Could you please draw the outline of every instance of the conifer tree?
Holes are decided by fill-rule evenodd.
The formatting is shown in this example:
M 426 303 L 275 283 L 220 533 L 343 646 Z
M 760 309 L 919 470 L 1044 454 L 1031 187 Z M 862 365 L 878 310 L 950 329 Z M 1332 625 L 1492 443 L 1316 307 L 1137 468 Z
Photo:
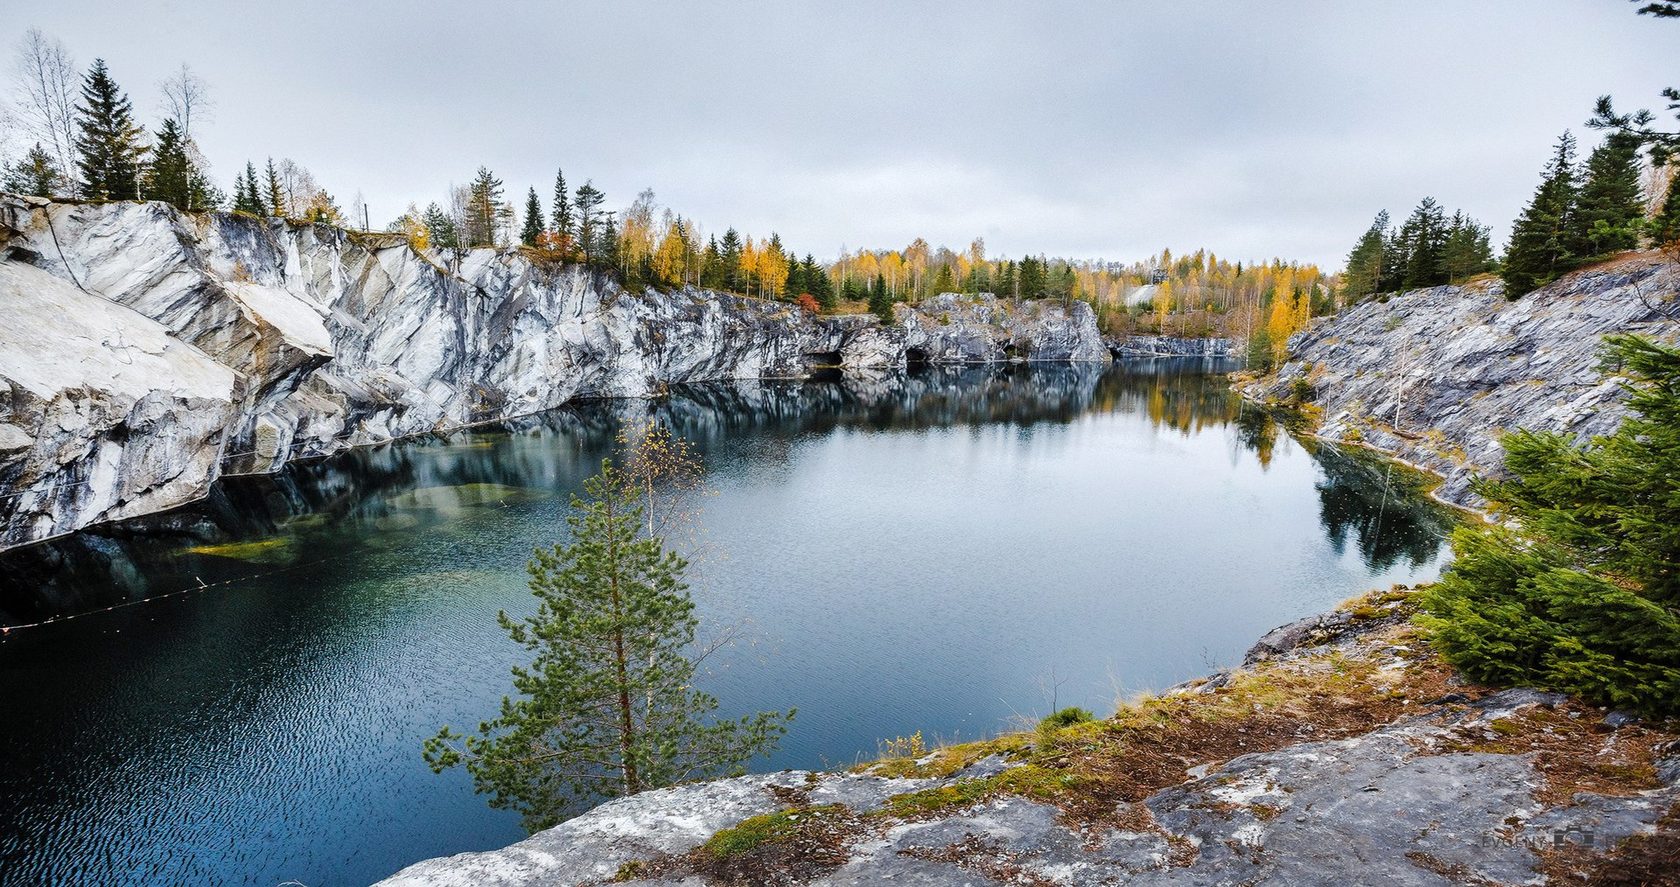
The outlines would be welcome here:
M 892 323 L 894 319 L 893 300 L 886 286 L 884 276 L 878 274 L 874 284 L 869 291 L 868 304 L 869 310 L 876 315 L 880 322 L 884 325 Z
M 233 211 L 258 216 L 266 215 L 254 178 L 254 166 L 248 162 L 245 170 L 237 175 L 234 182 Z
M 1461 212 L 1456 212 L 1448 225 L 1443 250 L 1446 282 L 1456 284 L 1492 269 L 1494 265 L 1489 230 Z
M 1044 285 L 1044 270 L 1042 261 L 1031 256 L 1022 258 L 1019 264 L 1019 296 L 1026 299 L 1037 299 L 1043 295 Z
M 1342 277 L 1342 285 L 1345 298 L 1350 301 L 1379 292 L 1383 279 L 1383 261 L 1388 239 L 1389 215 L 1385 209 L 1377 214 L 1372 224 L 1357 242 L 1347 259 L 1345 272 Z
M 1650 221 L 1650 233 L 1654 245 L 1669 255 L 1673 261 L 1680 262 L 1680 170 L 1677 170 L 1670 180 L 1663 204 L 1654 218 Z
M 544 213 L 536 191 L 533 187 L 528 190 L 528 195 L 524 212 L 524 221 L 521 236 L 522 243 L 529 247 L 534 247 L 543 231 Z
M 268 209 L 262 197 L 254 165 L 248 161 L 245 172 L 245 191 L 243 198 L 249 212 L 256 215 L 263 216 L 268 215 Z
M 1591 152 L 1585 164 L 1574 220 L 1576 241 L 1573 252 L 1584 260 L 1601 257 L 1636 247 L 1644 218 L 1644 209 L 1639 178 L 1638 139 L 1626 133 L 1612 132 Z
M 1401 227 L 1399 235 L 1406 258 L 1401 286 L 1407 288 L 1433 287 L 1446 283 L 1448 277 L 1445 266 L 1445 245 L 1447 229 L 1443 210 L 1433 198 L 1425 197 Z
M 0 190 L 40 197 L 49 197 L 58 194 L 63 182 L 63 175 L 52 156 L 40 143 L 36 143 L 20 160 L 5 169 L 4 181 L 0 183 Z
M 506 216 L 502 209 L 503 182 L 486 167 L 481 166 L 469 184 L 466 217 L 467 229 L 464 233 L 464 245 L 468 247 L 497 246 L 497 225 Z
M 141 140 L 142 130 L 134 121 L 131 102 L 112 79 L 103 59 L 96 59 L 93 66 L 83 79 L 82 99 L 76 108 L 79 133 L 75 141 L 83 197 L 105 200 L 138 200 L 145 153 Z
M 950 265 L 942 263 L 935 277 L 933 288 L 936 294 L 940 293 L 953 292 L 957 289 L 956 283 Z
M 1462 527 L 1452 535 L 1456 558 L 1450 573 L 1424 594 L 1422 624 L 1444 656 L 1474 680 L 1538 686 L 1582 695 L 1599 703 L 1660 715 L 1680 714 L 1680 362 L 1680 349 L 1625 335 L 1607 338 L 1609 356 L 1631 379 L 1629 405 L 1633 412 L 1615 433 L 1579 445 L 1563 434 L 1520 431 L 1505 436 L 1507 480 L 1478 483 L 1477 489 L 1520 527 L 1520 531 L 1494 524 Z
M 145 178 L 145 190 L 148 198 L 167 202 L 182 210 L 195 209 L 193 202 L 195 186 L 193 165 L 188 155 L 179 126 L 173 118 L 167 118 L 158 129 L 152 151 L 152 161 L 148 166 Z
M 282 217 L 286 215 L 287 209 L 280 181 L 280 177 L 272 157 L 267 160 L 265 176 L 266 204 L 268 214 L 275 217 Z
M 611 250 L 603 248 L 606 240 L 616 244 L 617 238 L 611 230 L 613 226 L 605 222 L 600 208 L 605 199 L 604 194 L 593 186 L 590 180 L 576 190 L 575 208 L 577 217 L 577 230 L 579 245 L 583 252 L 585 262 L 593 264 L 611 264 L 611 258 L 603 254 Z
M 1507 297 L 1514 299 L 1550 282 L 1575 267 L 1577 257 L 1573 251 L 1576 240 L 1574 216 L 1578 190 L 1574 160 L 1576 143 L 1572 134 L 1566 131 L 1559 140 L 1543 172 L 1542 182 L 1531 201 L 1515 221 L 1505 260 L 1504 276 Z
M 563 238 L 576 239 L 575 222 L 573 218 L 571 201 L 562 170 L 557 170 L 553 196 L 552 227 L 555 234 Z
M 715 235 L 710 237 L 701 258 L 700 286 L 719 290 L 724 287 L 721 251 Z
M 424 757 L 436 772 L 463 764 L 493 807 L 517 810 L 532 832 L 553 825 L 579 804 L 603 797 L 630 795 L 684 781 L 740 771 L 743 762 L 773 749 L 795 712 L 765 712 L 735 720 L 714 720 L 718 700 L 693 688 L 697 666 L 688 658 L 698 623 L 683 577 L 687 563 L 643 527 L 647 513 L 638 500 L 639 491 L 609 459 L 585 484 L 585 496 L 571 499 L 570 542 L 537 552 L 528 567 L 538 606 L 534 614 L 519 621 L 502 611 L 497 620 L 513 640 L 536 656 L 530 664 L 513 668 L 515 697 L 504 697 L 499 715 L 465 736 L 446 727 L 425 743 Z
M 435 201 L 427 206 L 421 220 L 427 231 L 429 244 L 441 249 L 459 249 L 461 245 L 457 229 L 451 217 Z
M 742 264 L 743 244 L 739 233 L 732 227 L 726 230 L 720 244 L 721 267 L 720 272 L 723 282 L 723 286 L 732 291 L 738 292 L 743 290 Z

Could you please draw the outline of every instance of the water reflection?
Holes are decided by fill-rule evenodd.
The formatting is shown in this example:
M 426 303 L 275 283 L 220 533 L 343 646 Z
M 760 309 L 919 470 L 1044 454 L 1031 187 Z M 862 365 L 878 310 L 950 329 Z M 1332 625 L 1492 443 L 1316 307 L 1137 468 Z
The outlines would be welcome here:
M 443 532 L 475 510 L 515 507 L 572 491 L 612 448 L 617 430 L 626 419 L 654 418 L 708 450 L 724 439 L 757 438 L 772 444 L 846 428 L 891 431 L 959 426 L 1065 424 L 1088 412 L 1145 415 L 1153 426 L 1191 435 L 1211 428 L 1234 427 L 1236 444 L 1268 467 L 1282 430 L 1270 415 L 1234 397 L 1222 373 L 1235 367 L 1224 359 L 1131 360 L 1119 371 L 1088 364 L 927 367 L 910 374 L 836 374 L 809 382 L 681 386 L 664 400 L 584 403 L 467 432 L 351 451 L 329 460 L 294 464 L 279 474 L 231 479 L 216 486 L 206 500 L 177 510 L 92 530 L 0 555 L 0 625 L 30 624 L 331 559 L 355 557 L 365 546 L 380 547 L 388 534 Z M 1386 463 L 1315 444 L 1308 449 L 1320 468 L 1321 523 L 1340 554 L 1352 532 L 1361 557 L 1373 571 L 1384 571 L 1404 557 L 1413 566 L 1430 561 L 1452 518 L 1419 495 L 1415 478 L 1391 489 Z M 760 459 L 775 460 L 776 444 L 757 450 Z

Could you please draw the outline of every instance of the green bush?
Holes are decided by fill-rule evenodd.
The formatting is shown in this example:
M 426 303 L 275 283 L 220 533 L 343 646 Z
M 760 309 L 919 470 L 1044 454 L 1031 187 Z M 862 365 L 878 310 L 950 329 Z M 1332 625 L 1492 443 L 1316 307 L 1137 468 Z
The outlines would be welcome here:
M 1040 728 L 1060 728 L 1094 720 L 1094 713 L 1079 707 L 1065 707 L 1042 719 L 1040 723 Z
M 1478 482 L 1477 489 L 1519 528 L 1463 527 L 1454 533 L 1455 564 L 1445 577 L 1422 595 L 1419 622 L 1446 659 L 1473 679 L 1502 684 L 1526 684 L 1573 693 L 1597 702 L 1657 715 L 1680 714 L 1680 350 L 1631 335 L 1609 337 L 1608 359 L 1628 374 L 1631 414 L 1614 434 L 1577 446 L 1564 436 L 1523 431 L 1505 436 L 1507 480 Z

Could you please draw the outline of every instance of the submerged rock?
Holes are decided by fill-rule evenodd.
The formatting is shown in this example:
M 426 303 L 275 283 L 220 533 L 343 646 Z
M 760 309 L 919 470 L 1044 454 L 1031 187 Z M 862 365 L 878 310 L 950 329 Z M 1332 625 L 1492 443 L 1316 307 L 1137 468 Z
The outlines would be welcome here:
M 814 365 L 893 370 L 913 360 L 952 363 L 1024 359 L 1108 361 L 1090 307 L 947 294 L 899 310 L 896 323 L 883 327 L 871 316 L 817 317 L 789 304 L 699 290 L 629 292 L 586 268 L 532 264 L 518 250 L 414 251 L 403 237 L 225 213 L 183 214 L 162 203 L 62 203 L 0 194 L 0 294 L 10 314 L 0 345 L 0 487 L 7 498 L 0 548 L 24 544 L 104 521 L 162 510 L 196 499 L 222 474 L 274 471 L 292 459 L 326 455 L 354 446 L 548 410 L 580 397 L 647 397 L 673 383 L 802 376 Z

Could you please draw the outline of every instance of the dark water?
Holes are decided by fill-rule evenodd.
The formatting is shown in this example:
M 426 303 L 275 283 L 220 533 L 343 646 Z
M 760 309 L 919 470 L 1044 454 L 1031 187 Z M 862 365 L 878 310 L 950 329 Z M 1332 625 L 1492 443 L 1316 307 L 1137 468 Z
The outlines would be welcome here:
M 493 624 L 496 610 L 527 611 L 523 565 L 532 547 L 557 538 L 564 498 L 610 449 L 618 420 L 654 412 L 704 448 L 717 494 L 705 501 L 701 565 L 690 579 L 706 626 L 741 625 L 744 639 L 705 679 L 728 713 L 798 705 L 800 718 L 767 769 L 850 763 L 894 735 L 973 739 L 1069 703 L 1109 711 L 1117 698 L 1235 663 L 1260 632 L 1371 587 L 1435 576 L 1448 517 L 1415 497 L 1380 463 L 1298 443 L 1231 397 L 1214 364 L 1143 362 L 1108 371 L 1076 366 L 928 371 L 905 378 L 692 388 L 664 402 L 587 405 L 491 430 L 364 451 L 222 486 L 204 506 L 19 552 L 0 560 L 0 621 L 15 625 L 82 611 L 87 615 L 6 633 L 0 641 L 0 882 L 7 884 L 358 884 L 422 858 L 503 845 L 523 836 L 514 816 L 489 810 L 460 772 L 434 777 L 421 762 L 418 745 L 442 723 L 471 724 L 494 710 L 517 652 Z

